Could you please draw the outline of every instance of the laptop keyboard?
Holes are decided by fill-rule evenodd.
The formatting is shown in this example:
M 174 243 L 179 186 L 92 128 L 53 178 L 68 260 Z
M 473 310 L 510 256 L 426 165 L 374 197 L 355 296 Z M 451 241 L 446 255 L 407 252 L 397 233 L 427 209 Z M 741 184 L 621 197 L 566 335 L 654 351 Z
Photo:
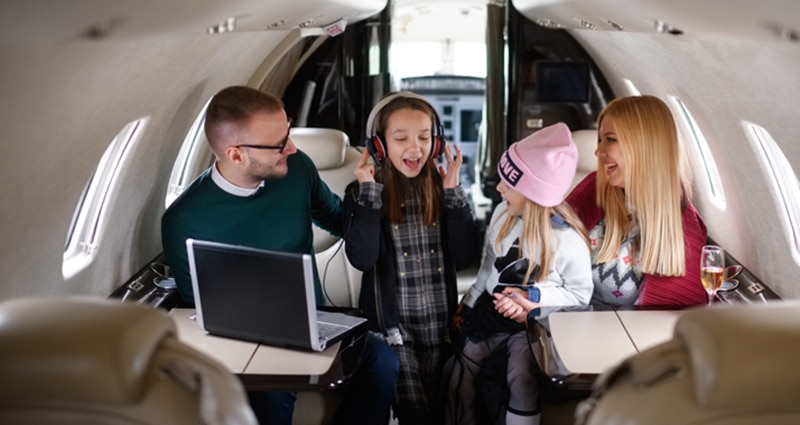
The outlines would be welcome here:
M 329 339 L 339 333 L 343 330 L 347 328 L 346 326 L 329 323 L 318 322 L 319 337 L 321 341 Z

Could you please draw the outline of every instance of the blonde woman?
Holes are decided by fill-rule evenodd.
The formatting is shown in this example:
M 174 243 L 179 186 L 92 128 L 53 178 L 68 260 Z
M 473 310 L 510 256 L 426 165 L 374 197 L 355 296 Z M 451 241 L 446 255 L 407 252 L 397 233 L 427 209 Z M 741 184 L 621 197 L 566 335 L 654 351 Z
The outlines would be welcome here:
M 598 171 L 587 176 L 566 198 L 589 230 L 592 247 L 593 278 L 595 287 L 592 303 L 614 305 L 701 305 L 708 301 L 700 280 L 699 257 L 707 238 L 707 228 L 691 202 L 691 184 L 687 167 L 682 166 L 676 129 L 672 115 L 665 103 L 656 97 L 644 95 L 620 98 L 609 103 L 598 118 L 598 145 L 595 153 L 598 159 Z

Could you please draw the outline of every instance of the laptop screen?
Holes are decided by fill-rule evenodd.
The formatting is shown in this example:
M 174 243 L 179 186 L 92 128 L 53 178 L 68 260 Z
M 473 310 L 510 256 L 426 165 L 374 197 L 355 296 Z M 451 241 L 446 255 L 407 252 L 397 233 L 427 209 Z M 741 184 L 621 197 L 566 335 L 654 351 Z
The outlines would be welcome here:
M 277 345 L 309 345 L 311 326 L 316 332 L 316 309 L 314 297 L 311 255 L 271 251 L 212 242 L 188 239 L 187 244 L 196 307 L 201 326 L 211 333 Z

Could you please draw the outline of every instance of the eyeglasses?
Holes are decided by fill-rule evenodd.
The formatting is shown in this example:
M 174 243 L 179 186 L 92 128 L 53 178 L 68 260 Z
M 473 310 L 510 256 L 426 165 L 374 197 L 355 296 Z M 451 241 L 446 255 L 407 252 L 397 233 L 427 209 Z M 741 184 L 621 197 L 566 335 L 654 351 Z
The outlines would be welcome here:
M 236 147 L 243 148 L 249 148 L 267 150 L 277 150 L 278 154 L 282 154 L 284 150 L 288 143 L 290 131 L 291 131 L 292 121 L 290 118 L 288 121 L 288 127 L 287 131 L 286 136 L 282 139 L 280 144 L 275 146 L 263 145 L 254 145 L 248 144 L 236 145 Z

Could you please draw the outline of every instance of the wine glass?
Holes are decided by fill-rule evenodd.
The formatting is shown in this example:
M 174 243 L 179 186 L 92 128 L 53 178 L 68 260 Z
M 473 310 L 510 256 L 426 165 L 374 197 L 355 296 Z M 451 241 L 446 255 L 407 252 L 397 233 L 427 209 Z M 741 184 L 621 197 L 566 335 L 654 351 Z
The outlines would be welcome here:
M 725 271 L 724 252 L 721 247 L 714 245 L 707 245 L 702 248 L 700 263 L 701 275 L 702 284 L 708 295 L 708 305 L 712 305 L 718 290 L 723 283 Z

